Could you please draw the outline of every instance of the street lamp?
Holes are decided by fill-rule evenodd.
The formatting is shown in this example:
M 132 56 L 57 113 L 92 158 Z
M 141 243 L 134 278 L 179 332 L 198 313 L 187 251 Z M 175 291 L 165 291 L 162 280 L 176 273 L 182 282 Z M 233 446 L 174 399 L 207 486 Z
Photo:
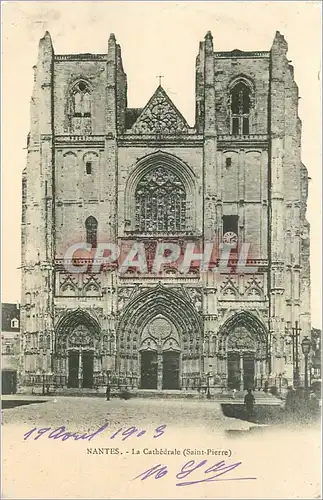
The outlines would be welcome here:
M 306 336 L 305 336 L 301 344 L 302 351 L 305 358 L 305 389 L 308 389 L 308 356 L 311 349 L 311 340 Z
M 286 345 L 292 344 L 292 349 L 293 369 L 293 384 L 296 388 L 299 384 L 299 357 L 298 353 L 299 349 L 299 339 L 301 330 L 298 325 L 298 321 L 295 321 L 295 326 L 291 328 L 291 334 L 290 332 L 289 338 L 287 337 L 286 341 Z M 290 322 L 287 322 L 287 331 L 290 331 Z

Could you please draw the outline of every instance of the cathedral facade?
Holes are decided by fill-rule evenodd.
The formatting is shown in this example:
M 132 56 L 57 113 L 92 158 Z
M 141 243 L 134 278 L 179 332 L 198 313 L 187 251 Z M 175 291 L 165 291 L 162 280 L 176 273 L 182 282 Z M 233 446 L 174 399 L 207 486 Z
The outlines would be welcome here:
M 304 374 L 301 350 L 292 348 L 290 340 L 295 324 L 300 340 L 311 332 L 310 303 L 309 226 L 306 217 L 308 174 L 301 160 L 301 122 L 298 116 L 298 92 L 284 37 L 277 31 L 270 51 L 256 52 L 216 52 L 210 31 L 200 43 L 196 60 L 195 125 L 190 126 L 160 84 L 146 105 L 139 109 L 127 107 L 127 78 L 122 64 L 121 49 L 112 33 L 105 54 L 55 55 L 50 35 L 47 31 L 40 41 L 38 61 L 35 67 L 27 161 L 22 180 L 22 263 L 21 354 L 19 370 L 19 390 L 101 390 L 109 383 L 112 387 L 157 390 L 199 390 L 207 385 L 215 392 L 224 388 L 257 388 L 292 380 L 296 355 L 300 379 Z M 177 264 L 188 248 L 202 252 L 212 242 L 210 266 L 204 270 L 198 257 L 191 259 L 186 272 Z M 147 267 L 137 267 L 138 258 L 122 269 L 120 258 L 134 245 L 145 250 Z M 166 248 L 165 257 L 175 248 L 180 248 L 177 261 L 169 259 L 157 270 L 153 266 L 155 251 L 161 243 Z M 105 243 L 122 250 L 106 265 L 92 266 Z M 80 241 L 86 244 L 83 251 L 70 252 Z

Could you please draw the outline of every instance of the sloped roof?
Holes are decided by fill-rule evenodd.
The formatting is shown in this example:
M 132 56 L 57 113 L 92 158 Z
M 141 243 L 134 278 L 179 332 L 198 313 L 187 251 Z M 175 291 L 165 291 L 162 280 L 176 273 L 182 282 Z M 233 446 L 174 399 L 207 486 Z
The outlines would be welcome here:
M 12 328 L 11 325 L 11 320 L 14 319 L 18 319 L 20 325 L 20 311 L 19 307 L 20 306 L 15 303 L 2 303 L 1 308 L 2 327 L 2 331 L 7 332 L 19 332 L 20 328 Z
M 142 112 L 142 108 L 127 108 L 126 111 L 126 129 L 130 129 L 138 118 L 141 112 Z
M 160 85 L 146 105 L 131 128 L 131 132 L 137 134 L 154 134 L 158 133 L 165 134 L 175 134 L 177 133 L 184 134 L 188 132 L 189 126 L 185 119 L 176 107 L 165 91 Z

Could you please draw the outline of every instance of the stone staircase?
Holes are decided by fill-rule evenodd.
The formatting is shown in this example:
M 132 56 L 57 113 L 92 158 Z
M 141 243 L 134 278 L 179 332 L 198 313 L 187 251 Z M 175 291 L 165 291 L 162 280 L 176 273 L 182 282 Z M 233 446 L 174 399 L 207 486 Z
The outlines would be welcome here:
M 210 398 L 207 397 L 206 391 L 188 390 L 184 389 L 180 390 L 161 390 L 139 389 L 130 389 L 127 391 L 131 399 L 132 398 L 169 399 L 186 399 L 215 401 L 220 403 L 235 404 L 239 405 L 243 404 L 246 391 L 236 391 L 234 399 L 231 391 L 227 391 L 220 389 L 211 388 L 210 394 Z M 49 397 L 56 396 L 79 397 L 88 397 L 105 398 L 105 387 L 100 389 L 70 388 L 58 388 L 43 395 L 42 388 L 33 389 L 32 391 L 25 392 L 25 395 L 44 396 Z M 273 405 L 277 405 L 281 404 L 281 399 L 272 395 L 268 392 L 258 391 L 254 391 L 256 404 Z M 116 397 L 122 397 L 123 388 L 120 389 L 111 387 L 111 398 Z
M 195 390 L 160 390 L 138 389 L 131 389 L 127 391 L 131 398 L 168 399 L 182 399 L 207 400 L 230 404 L 243 404 L 246 391 L 236 391 L 234 399 L 232 396 L 232 391 L 214 390 L 213 388 L 210 393 L 210 398 L 208 398 L 206 392 L 199 392 Z M 96 397 L 105 398 L 105 389 L 103 388 L 97 389 L 57 388 L 54 393 L 48 394 L 51 395 L 77 397 Z M 262 391 L 255 391 L 254 393 L 255 399 L 257 404 L 263 404 L 267 405 L 275 404 L 277 405 L 281 403 L 281 399 Z M 122 390 L 111 388 L 111 398 L 116 397 L 122 397 Z

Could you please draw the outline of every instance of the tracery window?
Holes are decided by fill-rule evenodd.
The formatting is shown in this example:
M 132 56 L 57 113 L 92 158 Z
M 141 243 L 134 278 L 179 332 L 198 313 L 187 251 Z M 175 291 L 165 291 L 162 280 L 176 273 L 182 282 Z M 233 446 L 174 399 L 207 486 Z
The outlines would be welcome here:
M 84 81 L 80 81 L 74 86 L 72 91 L 73 99 L 73 115 L 79 117 L 91 117 L 91 99 L 90 90 L 88 86 Z
M 186 193 L 184 185 L 177 175 L 162 166 L 158 166 L 154 170 L 150 170 L 138 183 L 135 193 L 135 202 L 136 206 L 135 215 L 135 226 L 137 231 L 144 232 L 176 232 L 185 231 L 186 227 Z
M 88 83 L 82 80 L 75 84 L 72 88 L 71 93 L 71 104 L 70 108 L 71 120 L 71 127 L 73 133 L 91 133 L 91 129 L 92 125 L 91 120 L 91 89 Z
M 98 223 L 96 219 L 92 216 L 91 216 L 86 219 L 85 223 L 86 231 L 86 243 L 90 244 L 92 247 L 96 248 L 97 244 L 97 231 Z
M 249 135 L 250 131 L 250 119 L 251 97 L 251 92 L 248 86 L 244 82 L 240 82 L 235 85 L 231 91 L 230 95 L 231 117 L 231 131 L 232 135 Z
M 15 318 L 11 320 L 11 328 L 15 328 L 15 329 L 19 328 L 19 320 Z

